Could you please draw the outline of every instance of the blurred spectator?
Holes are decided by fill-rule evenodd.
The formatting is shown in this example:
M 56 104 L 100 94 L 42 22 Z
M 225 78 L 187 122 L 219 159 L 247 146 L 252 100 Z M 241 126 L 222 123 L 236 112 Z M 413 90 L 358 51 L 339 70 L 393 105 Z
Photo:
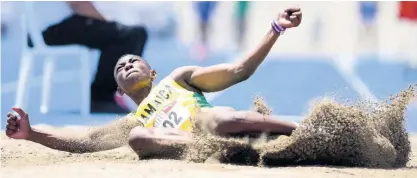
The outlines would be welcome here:
M 406 53 L 410 59 L 409 62 L 409 67 L 416 71 L 417 67 L 417 50 L 415 50 L 417 47 L 417 36 L 416 34 L 417 30 L 416 25 L 417 27 L 417 1 L 400 1 L 399 4 L 399 18 L 403 23 L 402 22 L 403 27 L 402 28 L 403 32 L 401 33 L 405 34 L 405 43 L 404 48 L 408 49 Z
M 358 38 L 359 38 L 357 47 L 368 52 L 378 50 L 378 36 L 377 31 L 378 31 L 376 22 L 377 22 L 378 7 L 379 3 L 376 1 L 360 1 L 359 4 L 359 11 L 361 23 L 359 27 Z
M 7 32 L 7 28 L 6 24 L 2 23 L 1 24 L 1 34 L 2 36 L 6 34 Z
M 97 4 L 105 3 L 107 2 L 72 1 L 70 2 L 37 2 L 36 4 L 39 9 L 35 9 L 37 13 L 46 13 L 48 19 L 41 19 L 43 23 L 42 25 L 44 42 L 48 45 L 60 45 L 77 44 L 86 46 L 90 48 L 95 48 L 100 50 L 101 54 L 96 75 L 91 87 L 91 112 L 96 113 L 127 113 L 128 111 L 120 106 L 115 102 L 114 95 L 117 86 L 113 76 L 113 69 L 119 57 L 127 53 L 135 54 L 141 56 L 147 39 L 147 32 L 142 26 L 130 26 L 122 24 L 112 19 L 112 14 L 106 14 L 107 11 L 101 11 L 96 8 Z M 114 7 L 113 11 L 123 11 L 126 9 L 121 9 Z M 133 15 L 130 18 L 138 18 Z M 55 6 L 51 8 L 51 3 Z
M 399 16 L 402 20 L 406 20 L 412 22 L 417 23 L 417 1 L 400 1 L 399 4 Z
M 360 12 L 361 16 L 362 24 L 368 28 L 372 28 L 376 23 L 376 18 L 378 11 L 378 2 L 374 1 L 361 1 L 359 2 Z
M 2 20 L 1 25 L 1 35 L 3 39 L 5 35 L 6 37 L 7 31 L 7 26 L 5 22 L 4 24 Z
M 13 19 L 12 11 L 13 11 L 12 7 L 10 3 L 11 2 L 6 2 L 2 1 L 1 4 L 1 16 L 0 14 L 1 20 L 1 36 L 2 38 L 7 37 L 8 30 L 9 28 L 9 24 Z
M 311 40 L 309 40 L 313 49 L 318 51 L 320 52 L 323 48 L 323 37 L 325 36 L 323 32 L 325 28 L 326 23 L 324 23 L 324 19 L 322 13 L 318 12 L 314 13 L 312 13 L 312 15 L 311 19 L 313 19 L 311 23 L 311 27 L 309 31 L 311 34 L 309 36 Z
M 195 51 L 200 59 L 204 59 L 206 57 L 208 50 L 208 32 L 210 25 L 210 20 L 212 16 L 214 10 L 215 10 L 217 3 L 216 1 L 194 1 L 194 8 L 198 15 L 199 19 L 199 26 L 201 41 L 201 43 L 197 45 Z
M 242 50 L 245 37 L 246 28 L 247 20 L 247 13 L 250 3 L 250 1 L 236 1 L 235 7 L 236 27 L 235 25 L 237 34 L 236 38 L 239 51 L 240 50 Z

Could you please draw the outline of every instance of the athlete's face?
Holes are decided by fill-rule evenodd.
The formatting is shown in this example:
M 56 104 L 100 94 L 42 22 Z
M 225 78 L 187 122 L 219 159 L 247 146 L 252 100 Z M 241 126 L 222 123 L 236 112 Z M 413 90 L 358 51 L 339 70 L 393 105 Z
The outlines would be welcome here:
M 155 73 L 147 63 L 143 59 L 138 56 L 134 55 L 126 55 L 119 59 L 116 65 L 114 72 L 115 79 L 117 83 L 119 88 L 119 93 L 121 89 L 125 94 L 130 92 L 151 85 L 151 81 L 153 80 Z

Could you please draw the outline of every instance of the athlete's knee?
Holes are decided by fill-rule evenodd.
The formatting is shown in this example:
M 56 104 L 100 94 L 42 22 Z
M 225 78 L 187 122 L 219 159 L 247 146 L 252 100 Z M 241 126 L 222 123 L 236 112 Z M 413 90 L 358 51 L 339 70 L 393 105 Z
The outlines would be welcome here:
M 241 127 L 241 123 L 245 121 L 246 116 L 245 112 L 232 110 L 222 112 L 220 116 L 215 119 L 215 124 L 213 124 L 213 128 L 216 133 L 220 135 L 224 135 L 241 132 L 243 128 Z
M 229 126 L 233 119 L 232 118 L 232 114 L 236 111 L 232 108 L 228 107 L 214 107 L 216 108 L 211 108 L 202 110 L 196 120 L 196 126 L 204 132 L 208 132 L 214 134 L 220 135 L 224 135 L 225 132 L 227 132 L 227 126 L 228 124 Z
M 234 134 L 244 132 L 248 130 L 253 130 L 254 126 L 255 128 L 256 122 L 263 121 L 263 116 L 260 114 L 254 111 L 238 111 L 232 110 L 234 111 L 228 111 L 223 113 L 216 119 L 215 130 L 218 134 L 223 135 Z M 256 119 L 253 118 L 258 118 Z
M 130 131 L 128 142 L 130 147 L 136 152 L 140 154 L 140 153 L 145 152 L 149 149 L 148 147 L 153 144 L 154 140 L 152 138 L 153 133 L 151 130 L 141 127 L 136 127 Z

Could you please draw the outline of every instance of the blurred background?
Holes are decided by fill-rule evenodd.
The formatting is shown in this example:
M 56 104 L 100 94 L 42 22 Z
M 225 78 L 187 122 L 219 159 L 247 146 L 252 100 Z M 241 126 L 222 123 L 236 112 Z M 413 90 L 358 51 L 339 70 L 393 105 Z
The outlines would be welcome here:
M 2 120 L 16 103 L 25 103 L 23 107 L 30 114 L 32 124 L 46 123 L 54 125 L 101 124 L 115 118 L 117 112 L 95 112 L 81 115 L 91 103 L 95 103 L 86 90 L 92 82 L 99 83 L 96 75 L 99 61 L 113 69 L 112 58 L 108 57 L 120 53 L 140 53 L 158 72 L 159 80 L 177 67 L 187 65 L 197 65 L 204 66 L 233 61 L 257 45 L 270 27 L 270 23 L 282 9 L 292 5 L 299 5 L 303 11 L 303 23 L 297 28 L 288 30 L 278 41 L 265 61 L 252 78 L 223 92 L 206 94 L 208 100 L 215 105 L 225 105 L 240 109 L 247 109 L 251 107 L 253 97 L 257 95 L 263 96 L 276 114 L 283 118 L 298 121 L 307 113 L 313 100 L 323 96 L 332 96 L 341 101 L 370 98 L 376 101 L 381 100 L 417 82 L 417 2 L 356 2 L 352 1 L 304 2 L 270 2 L 246 1 L 193 2 L 189 1 L 173 2 L 103 2 L 97 1 L 80 5 L 63 2 L 9 2 L 1 1 L 1 116 Z M 407 112 L 407 130 L 417 132 L 417 103 L 411 103 Z M 68 23 L 63 27 L 66 33 L 57 33 L 57 25 L 72 14 L 89 17 L 81 23 Z M 125 109 L 135 107 L 128 99 L 113 94 L 110 100 Z M 146 27 L 148 37 L 145 41 L 141 35 L 129 36 L 140 32 L 141 27 Z M 111 88 L 110 84 L 103 83 L 92 92 L 97 93 L 102 88 Z M 53 35 L 43 39 L 45 29 L 49 29 Z M 39 41 L 48 43 L 39 50 Z M 19 73 L 23 81 L 27 73 L 27 82 L 19 82 Z M 86 54 L 82 60 L 78 60 L 78 54 Z M 118 22 L 111 28 L 106 23 Z M 106 39 L 119 40 L 119 38 L 126 41 L 114 42 Z M 102 23 L 106 25 L 96 26 L 93 31 L 90 27 Z M 31 60 L 24 60 L 30 54 Z M 128 47 L 134 47 L 133 51 L 129 51 Z M 78 47 L 64 48 L 68 45 Z M 37 56 L 36 50 L 41 51 Z M 83 102 L 88 100 L 88 105 Z

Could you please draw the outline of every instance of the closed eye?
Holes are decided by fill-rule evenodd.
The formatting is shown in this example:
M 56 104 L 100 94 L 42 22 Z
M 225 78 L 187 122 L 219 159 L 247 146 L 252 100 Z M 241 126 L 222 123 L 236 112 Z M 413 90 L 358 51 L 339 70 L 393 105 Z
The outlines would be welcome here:
M 118 67 L 116 68 L 116 72 L 119 72 L 125 65 L 125 63 L 120 63 Z
M 131 63 L 135 63 L 133 62 L 139 61 L 137 58 L 132 58 L 128 61 Z

